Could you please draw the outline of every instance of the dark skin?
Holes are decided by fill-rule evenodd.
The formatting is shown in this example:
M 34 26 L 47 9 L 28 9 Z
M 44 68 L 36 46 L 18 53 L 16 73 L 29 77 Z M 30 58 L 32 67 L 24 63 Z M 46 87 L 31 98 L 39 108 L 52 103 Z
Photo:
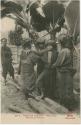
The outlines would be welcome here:
M 61 46 L 62 50 L 63 48 L 67 48 L 70 49 L 71 52 L 73 50 L 73 46 L 72 41 L 68 41 L 67 43 L 63 42 L 62 41 Z M 53 64 L 51 68 L 55 68 L 55 64 Z
M 44 53 L 52 50 L 53 48 L 54 47 L 50 46 L 44 49 L 42 49 L 38 51 L 37 50 L 33 51 L 31 52 L 33 52 L 40 56 Z
M 2 41 L 2 45 L 5 50 L 5 47 L 7 47 L 7 39 L 5 39 Z M 11 71 L 9 71 L 10 75 L 10 77 L 11 75 L 14 81 L 14 70 L 12 66 L 11 65 L 11 69 L 13 69 L 12 74 Z M 5 84 L 6 86 L 6 79 L 7 75 L 4 75 Z M 9 51 L 11 55 L 12 57 L 12 53 Z
M 7 40 L 3 41 L 2 45 L 5 47 L 7 46 Z

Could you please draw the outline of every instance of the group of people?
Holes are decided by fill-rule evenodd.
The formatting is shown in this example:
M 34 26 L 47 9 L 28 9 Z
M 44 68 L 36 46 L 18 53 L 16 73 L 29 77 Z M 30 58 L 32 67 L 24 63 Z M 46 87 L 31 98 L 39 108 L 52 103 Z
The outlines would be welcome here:
M 51 98 L 54 99 L 59 102 L 59 103 L 64 105 L 70 109 L 73 107 L 74 103 L 73 84 L 73 76 L 75 72 L 74 68 L 73 70 L 72 52 L 73 46 L 72 41 L 69 36 L 63 35 L 61 35 L 59 41 L 61 45 L 61 50 L 59 53 L 57 50 L 57 46 L 55 42 L 51 40 L 48 42 L 46 42 L 43 38 L 39 38 L 35 44 L 36 50 L 32 50 L 31 43 L 31 39 L 25 39 L 22 46 L 22 50 L 20 58 L 19 72 L 21 75 L 22 80 L 23 84 L 23 90 L 25 94 L 26 97 L 32 97 L 36 99 L 43 98 L 46 96 Z M 48 53 L 51 52 L 51 60 L 49 63 L 48 58 Z M 37 65 L 37 71 L 35 71 L 34 66 Z
M 52 40 L 48 41 L 48 42 L 42 38 L 38 38 L 35 45 L 35 49 L 32 49 L 32 43 L 30 38 L 26 39 L 23 40 L 22 45 L 22 51 L 20 56 L 20 60 L 18 74 L 20 74 L 23 85 L 23 91 L 26 97 L 26 98 L 30 97 L 34 98 L 38 100 L 45 97 L 46 96 L 51 98 L 55 100 L 61 104 L 66 106 L 67 108 L 71 110 L 73 107 L 74 102 L 73 85 L 73 76 L 75 72 L 74 68 L 73 70 L 72 57 L 72 52 L 73 46 L 72 41 L 69 36 L 62 34 L 59 39 L 59 42 L 61 46 L 61 48 L 60 52 L 58 51 L 56 42 Z M 12 55 L 10 50 L 7 46 L 6 48 L 6 39 L 3 39 L 2 41 L 4 45 L 1 49 L 2 64 L 3 70 L 3 76 L 6 82 L 6 77 L 8 71 L 14 80 L 14 70 L 12 64 Z M 50 51 L 51 55 L 50 61 L 48 61 L 48 54 Z

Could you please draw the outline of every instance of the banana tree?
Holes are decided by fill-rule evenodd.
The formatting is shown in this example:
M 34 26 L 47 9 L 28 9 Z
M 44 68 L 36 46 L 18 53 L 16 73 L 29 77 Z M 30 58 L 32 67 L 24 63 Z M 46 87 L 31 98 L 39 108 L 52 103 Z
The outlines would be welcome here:
M 76 1 L 72 0 L 67 7 L 65 13 L 65 18 L 68 26 L 70 30 L 69 29 L 70 35 L 71 33 L 74 37 L 77 36 L 80 32 L 80 1 L 78 0 Z
M 72 36 L 73 38 L 73 42 L 72 40 L 74 48 L 74 49 L 77 55 L 79 55 L 79 54 L 75 45 L 76 43 L 77 45 L 77 39 L 79 35 L 80 37 L 80 1 L 78 0 L 77 1 L 71 0 L 71 1 L 68 5 L 65 12 L 65 17 L 67 24 L 69 28 L 69 32 Z
M 1 5 L 3 8 L 2 7 L 2 11 L 1 13 L 2 17 L 6 16 L 16 20 L 16 24 L 17 23 L 23 27 L 28 31 L 30 36 L 31 36 L 31 32 L 30 31 L 31 27 L 38 32 L 45 30 L 47 30 L 47 31 L 50 35 L 53 40 L 55 39 L 55 37 L 56 33 L 60 31 L 65 21 L 64 16 L 65 9 L 63 4 L 58 2 L 59 1 L 51 0 L 47 0 L 45 4 L 46 5 L 42 5 L 40 1 L 34 0 L 32 1 L 34 2 L 29 1 L 26 8 L 26 4 L 24 7 L 19 4 L 19 2 L 17 3 L 10 1 L 10 0 L 5 2 L 4 0 L 3 0 Z M 29 12 L 31 19 L 29 23 L 29 15 L 28 17 Z
M 6 1 L 2 0 L 1 3 L 2 10 L 1 12 L 1 16 L 2 18 L 6 16 L 10 18 L 15 19 L 17 23 L 21 25 L 22 27 L 26 28 L 29 33 L 29 30 L 31 26 L 35 29 L 35 30 L 39 32 L 43 30 L 47 30 L 48 31 L 51 23 L 52 27 L 53 25 L 53 29 L 57 21 L 58 20 L 59 28 L 54 29 L 56 30 L 56 32 L 60 31 L 61 27 L 61 26 L 60 22 L 59 22 L 61 16 L 63 16 L 64 10 L 64 8 L 62 4 L 60 4 L 56 1 L 48 1 L 48 3 L 42 6 L 40 2 L 38 2 L 35 0 L 36 1 L 32 3 L 29 1 L 26 8 L 26 4 L 25 7 L 24 7 L 19 4 L 19 2 L 17 3 L 13 2 L 9 0 L 8 2 L 8 0 Z M 31 20 L 29 23 L 28 9 L 30 13 Z M 59 18 L 59 20 L 57 19 Z
M 24 7 L 19 4 L 9 0 L 9 1 L 2 0 L 1 3 L 1 18 L 8 17 L 14 19 L 16 22 L 17 23 L 22 26 L 22 27 L 27 29 L 29 32 L 29 28 L 30 26 L 28 22 L 28 17 L 25 13 Z
M 69 26 L 72 33 L 74 30 L 73 28 L 76 23 L 77 26 L 74 27 L 76 27 L 78 26 L 76 29 L 79 29 L 80 22 L 79 24 L 79 1 L 67 0 L 70 1 L 69 5 L 64 8 L 64 3 L 66 3 L 65 1 L 63 2 L 59 1 L 61 0 L 56 1 L 58 0 L 43 0 L 47 2 L 46 3 L 42 5 L 39 1 L 38 3 L 37 0 L 33 0 L 33 2 L 30 1 L 32 0 L 25 1 L 27 0 L 22 1 L 18 0 L 14 0 L 14 2 L 13 2 L 9 0 L 1 0 L 1 16 L 2 18 L 6 16 L 10 18 L 15 19 L 17 23 L 21 25 L 21 26 L 25 28 L 29 31 L 30 27 L 32 26 L 35 30 L 39 32 L 43 30 L 49 30 L 49 27 L 53 28 L 56 32 L 59 32 L 64 23 L 64 19 L 66 19 L 68 24 L 69 24 Z M 28 19 L 29 20 L 28 12 L 30 12 L 31 21 L 29 23 Z M 57 29 L 54 29 L 55 28 Z

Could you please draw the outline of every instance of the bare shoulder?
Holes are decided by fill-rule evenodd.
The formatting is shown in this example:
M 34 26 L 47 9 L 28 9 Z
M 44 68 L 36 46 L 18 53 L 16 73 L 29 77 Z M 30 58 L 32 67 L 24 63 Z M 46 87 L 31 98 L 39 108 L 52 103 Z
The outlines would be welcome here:
M 60 51 L 63 53 L 70 53 L 70 50 L 67 48 L 65 48 Z

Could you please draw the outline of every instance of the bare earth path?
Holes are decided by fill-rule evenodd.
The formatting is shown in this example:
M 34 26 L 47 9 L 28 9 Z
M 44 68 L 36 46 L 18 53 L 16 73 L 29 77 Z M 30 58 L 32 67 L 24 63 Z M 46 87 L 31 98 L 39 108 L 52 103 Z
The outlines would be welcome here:
M 36 110 L 33 110 L 33 107 L 32 109 L 28 103 L 28 99 L 27 101 L 22 91 L 17 89 L 14 85 L 13 85 L 14 83 L 12 79 L 10 78 L 8 78 L 7 80 L 7 84 L 6 87 L 4 83 L 2 79 L 1 86 L 1 112 L 4 113 L 21 113 L 26 112 L 30 113 L 28 112 L 33 113 L 38 113 L 34 111 Z M 79 105 L 76 110 L 73 112 L 77 112 L 75 113 L 79 114 L 79 109 L 80 111 L 79 107 Z M 76 95 L 76 99 L 78 100 L 79 103 L 79 95 Z M 10 109 L 15 107 L 19 107 L 16 109 L 14 110 L 16 111 Z M 15 83 L 15 84 L 19 85 L 16 83 Z M 14 107 L 12 107 L 13 104 Z M 13 84 L 9 84 L 12 83 L 13 83 Z M 66 111 L 65 108 L 64 110 Z

